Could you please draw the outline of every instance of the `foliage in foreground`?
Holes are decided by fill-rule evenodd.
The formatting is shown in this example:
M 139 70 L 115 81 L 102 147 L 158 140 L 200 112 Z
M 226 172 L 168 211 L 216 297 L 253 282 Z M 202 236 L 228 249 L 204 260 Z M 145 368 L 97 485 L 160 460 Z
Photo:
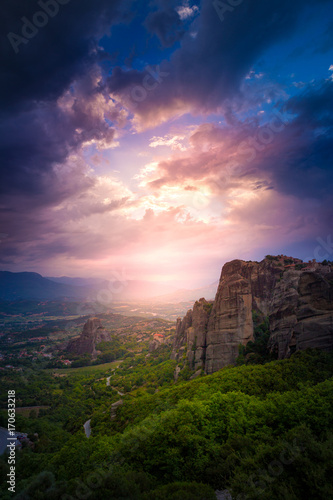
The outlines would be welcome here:
M 34 449 L 23 450 L 19 455 L 16 476 L 20 478 L 16 500 L 71 500 L 85 497 L 90 500 L 119 499 L 147 500 L 158 499 L 186 499 L 201 500 L 214 498 L 214 489 L 231 491 L 234 499 L 297 500 L 312 498 L 327 500 L 332 498 L 331 475 L 333 464 L 333 400 L 332 355 L 313 351 L 300 353 L 287 360 L 251 366 L 228 367 L 212 375 L 166 387 L 155 394 L 139 393 L 125 396 L 123 406 L 118 409 L 117 418 L 111 422 L 105 394 L 101 398 L 102 408 L 95 410 L 93 433 L 91 439 L 86 439 L 81 431 L 70 434 L 64 427 L 62 414 L 45 415 L 30 422 L 30 427 L 53 417 L 53 422 L 49 421 L 49 435 L 45 436 L 43 425 L 39 427 L 39 440 Z M 62 383 L 63 396 L 70 398 L 71 385 Z M 6 463 L 2 460 L 0 471 L 3 480 L 7 474 Z M 74 404 L 85 394 L 86 390 L 74 394 Z M 12 498 L 3 486 L 3 499 Z

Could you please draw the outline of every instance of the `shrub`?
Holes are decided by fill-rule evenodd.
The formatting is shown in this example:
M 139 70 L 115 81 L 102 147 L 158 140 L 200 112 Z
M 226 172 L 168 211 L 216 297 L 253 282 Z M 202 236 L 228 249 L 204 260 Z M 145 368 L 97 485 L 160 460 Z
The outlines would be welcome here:
M 190 482 L 175 482 L 158 488 L 147 494 L 143 498 L 143 500 L 216 500 L 216 496 L 213 489 L 209 486 L 201 483 Z

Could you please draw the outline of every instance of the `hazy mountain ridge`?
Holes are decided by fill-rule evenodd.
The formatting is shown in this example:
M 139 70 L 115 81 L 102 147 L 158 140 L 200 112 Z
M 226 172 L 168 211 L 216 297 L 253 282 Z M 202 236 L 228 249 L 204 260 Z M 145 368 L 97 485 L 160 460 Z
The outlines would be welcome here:
M 68 285 L 81 286 L 94 286 L 103 284 L 106 280 L 101 278 L 90 278 L 70 277 L 66 276 L 56 277 L 52 277 L 46 276 L 45 278 L 49 280 L 54 282 Z
M 66 299 L 78 299 L 93 302 L 97 302 L 102 300 L 103 304 L 108 305 L 108 301 L 123 301 L 152 300 L 178 302 L 185 300 L 191 300 L 197 296 L 198 290 L 178 290 L 175 286 L 158 282 L 139 280 L 110 281 L 97 278 L 73 278 L 69 277 L 47 278 L 37 273 L 31 272 L 23 272 L 15 273 L 7 271 L 0 271 L 0 300 L 5 301 L 32 299 L 43 300 Z M 208 292 L 209 287 L 203 289 Z
M 58 299 L 67 297 L 84 299 L 89 293 L 91 291 L 84 287 L 78 287 L 54 282 L 44 277 L 37 273 L 27 272 L 14 273 L 6 271 L 0 271 L 0 300 L 7 301 L 29 299 Z

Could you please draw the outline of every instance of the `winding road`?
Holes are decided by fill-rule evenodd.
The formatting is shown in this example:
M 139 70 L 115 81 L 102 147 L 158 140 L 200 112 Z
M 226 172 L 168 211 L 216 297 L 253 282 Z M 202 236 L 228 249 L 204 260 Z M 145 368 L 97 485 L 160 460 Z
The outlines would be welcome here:
M 83 425 L 86 437 L 89 438 L 91 434 L 91 419 L 88 419 Z M 111 374 L 110 376 L 106 378 L 106 386 L 110 386 L 110 380 L 112 376 Z M 111 386 L 111 388 L 115 390 L 118 394 L 118 395 L 123 396 L 124 394 L 116 389 L 116 388 Z M 115 369 L 111 370 L 114 371 L 115 371 Z M 1 435 L 0 438 L 1 440 Z M 6 430 L 5 428 L 4 430 Z M 5 445 L 6 447 L 6 444 Z
M 85 434 L 87 438 L 89 438 L 91 434 L 91 419 L 90 419 L 86 421 L 83 426 L 84 428 Z

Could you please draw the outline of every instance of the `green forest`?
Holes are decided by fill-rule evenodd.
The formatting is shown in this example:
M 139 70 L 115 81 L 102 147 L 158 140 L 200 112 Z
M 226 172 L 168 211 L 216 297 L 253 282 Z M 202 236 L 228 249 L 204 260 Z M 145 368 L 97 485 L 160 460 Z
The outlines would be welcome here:
M 89 372 L 79 369 L 56 375 L 54 371 L 31 367 L 20 372 L 8 372 L 2 377 L 1 400 L 3 409 L 9 386 L 15 390 L 21 406 L 47 406 L 37 412 L 33 409 L 27 417 L 17 413 L 16 429 L 28 433 L 29 443 L 17 452 L 17 486 L 15 495 L 7 490 L 8 465 L 5 454 L 0 460 L 1 498 L 20 500 L 126 499 L 131 500 L 167 499 L 192 500 L 216 499 L 215 490 L 228 490 L 233 499 L 267 499 L 288 500 L 333 498 L 332 479 L 333 455 L 333 381 L 332 377 L 333 355 L 313 350 L 296 353 L 289 359 L 252 364 L 227 367 L 211 375 L 203 375 L 193 380 L 174 380 L 175 362 L 170 360 L 170 347 L 162 346 L 148 356 L 128 357 L 112 369 L 110 364 L 97 366 Z M 83 423 L 91 419 L 91 435 L 88 440 L 84 433 Z M 0 425 L 6 426 L 7 413 L 2 409 Z M 116 411 L 112 411 L 111 405 L 120 401 Z M 109 376 L 110 386 L 105 382 Z

